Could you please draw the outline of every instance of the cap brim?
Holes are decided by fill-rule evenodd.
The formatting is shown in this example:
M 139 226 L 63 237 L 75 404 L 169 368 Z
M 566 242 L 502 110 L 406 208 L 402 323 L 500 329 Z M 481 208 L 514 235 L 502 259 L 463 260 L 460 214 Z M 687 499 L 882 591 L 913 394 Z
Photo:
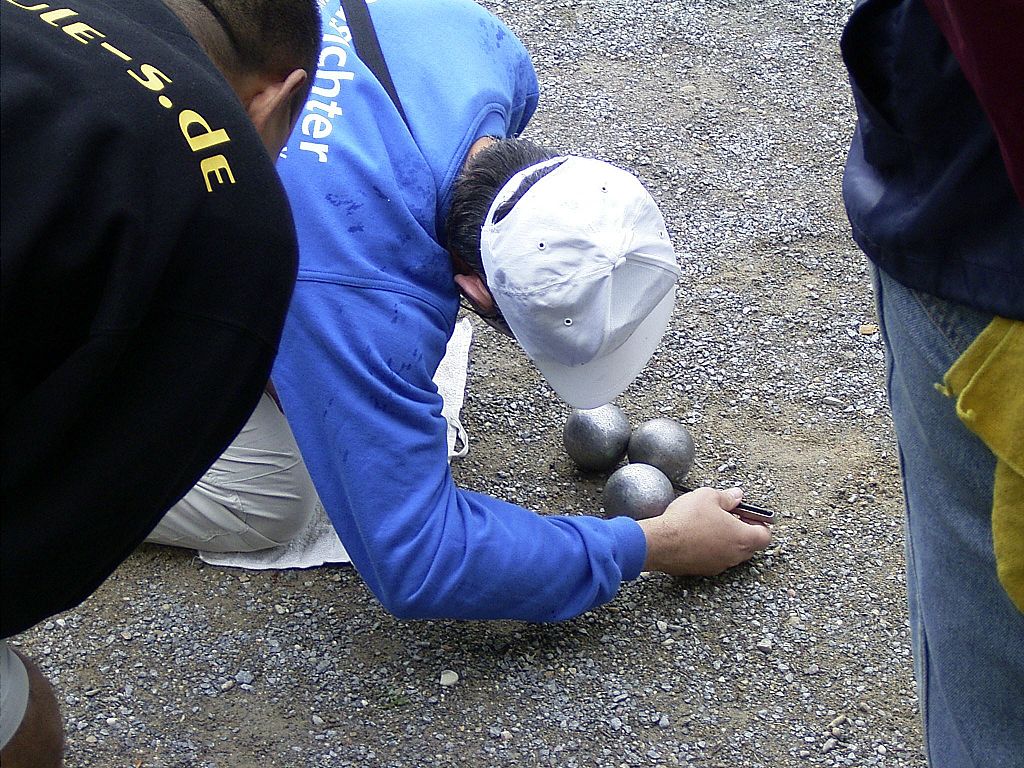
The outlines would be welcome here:
M 662 299 L 623 344 L 610 353 L 596 360 L 582 365 L 568 366 L 557 361 L 533 358 L 533 362 L 558 395 L 570 406 L 580 409 L 595 408 L 610 402 L 625 390 L 646 365 L 660 342 L 671 318 L 674 305 L 675 291 L 674 287 Z

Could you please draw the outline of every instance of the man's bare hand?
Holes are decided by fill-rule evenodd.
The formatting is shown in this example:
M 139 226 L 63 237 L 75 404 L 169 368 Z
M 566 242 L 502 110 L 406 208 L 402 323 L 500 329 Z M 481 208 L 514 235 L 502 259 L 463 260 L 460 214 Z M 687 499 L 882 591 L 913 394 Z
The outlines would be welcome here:
M 701 488 L 677 498 L 660 516 L 639 521 L 647 540 L 647 557 L 643 570 L 659 571 L 672 575 L 695 575 L 712 576 L 751 558 L 755 552 L 766 548 L 771 541 L 771 530 L 766 524 L 743 522 L 730 512 L 742 500 L 742 491 L 735 489 L 721 491 L 710 488 Z

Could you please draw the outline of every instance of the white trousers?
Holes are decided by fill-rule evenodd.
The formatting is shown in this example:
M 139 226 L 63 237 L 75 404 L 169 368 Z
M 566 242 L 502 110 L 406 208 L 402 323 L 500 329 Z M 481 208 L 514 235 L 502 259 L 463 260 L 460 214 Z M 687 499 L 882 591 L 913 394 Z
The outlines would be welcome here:
M 251 417 L 232 443 L 186 496 L 171 508 L 146 540 L 148 542 L 218 552 L 249 552 L 287 544 L 304 527 L 316 508 L 318 498 L 291 431 L 284 416 L 271 396 L 264 393 Z

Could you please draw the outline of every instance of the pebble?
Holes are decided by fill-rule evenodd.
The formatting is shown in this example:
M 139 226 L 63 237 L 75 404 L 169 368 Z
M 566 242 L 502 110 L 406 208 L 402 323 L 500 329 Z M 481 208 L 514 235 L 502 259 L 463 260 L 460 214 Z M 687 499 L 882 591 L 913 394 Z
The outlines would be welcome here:
M 441 685 L 445 687 L 454 686 L 460 680 L 458 673 L 452 670 L 446 669 L 441 672 L 439 680 Z
M 840 726 L 844 724 L 848 721 L 848 716 L 845 714 L 840 714 L 831 721 L 828 725 L 829 728 L 835 728 Z

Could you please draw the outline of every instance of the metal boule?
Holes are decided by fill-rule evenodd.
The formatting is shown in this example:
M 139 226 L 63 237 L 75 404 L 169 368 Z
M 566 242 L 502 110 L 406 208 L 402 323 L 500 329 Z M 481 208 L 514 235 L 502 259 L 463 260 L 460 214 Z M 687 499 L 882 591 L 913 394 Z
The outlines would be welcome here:
M 630 437 L 630 425 L 627 417 L 620 407 L 611 404 L 607 404 L 594 409 L 574 410 L 570 415 L 563 429 L 563 444 L 567 453 L 579 467 L 586 470 L 601 471 L 611 469 L 625 456 Z
M 631 463 L 616 470 L 609 478 L 605 486 L 603 496 L 605 517 L 628 516 L 636 520 L 660 516 L 675 497 L 671 482 L 660 470 L 649 464 Z
M 629 462 L 648 464 L 658 468 L 666 475 L 674 487 L 684 487 L 686 477 L 693 465 L 695 456 L 695 446 L 689 431 L 680 423 L 668 418 L 656 418 L 642 424 L 633 432 L 628 445 Z

